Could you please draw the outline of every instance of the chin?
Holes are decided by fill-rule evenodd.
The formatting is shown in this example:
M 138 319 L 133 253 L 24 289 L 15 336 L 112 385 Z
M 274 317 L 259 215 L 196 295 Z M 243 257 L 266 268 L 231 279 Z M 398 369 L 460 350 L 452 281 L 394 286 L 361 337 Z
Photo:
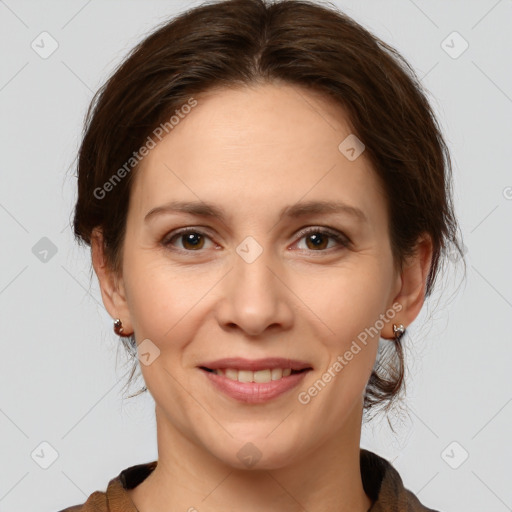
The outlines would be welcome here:
M 251 470 L 253 471 L 278 469 L 289 465 L 297 455 L 296 450 L 292 444 L 285 445 L 278 439 L 269 440 L 264 434 L 260 437 L 254 436 L 246 436 L 247 441 L 234 440 L 229 446 L 233 448 L 212 454 L 220 460 L 231 467 L 242 470 Z

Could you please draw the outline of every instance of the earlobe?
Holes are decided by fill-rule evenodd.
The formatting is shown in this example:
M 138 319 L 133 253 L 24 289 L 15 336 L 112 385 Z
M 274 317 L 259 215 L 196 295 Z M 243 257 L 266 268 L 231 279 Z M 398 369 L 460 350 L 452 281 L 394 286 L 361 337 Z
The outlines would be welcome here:
M 418 315 L 424 303 L 427 277 L 430 269 L 433 253 L 433 245 L 431 237 L 427 234 L 423 234 L 418 240 L 414 254 L 408 258 L 404 265 L 399 278 L 401 284 L 400 288 L 393 301 L 393 304 L 398 303 L 402 307 L 399 313 L 396 314 L 395 320 L 399 323 L 403 324 L 406 328 L 411 324 Z M 394 337 L 391 326 L 386 329 L 390 332 L 381 337 L 390 338 Z
M 130 318 L 124 292 L 123 282 L 108 265 L 105 257 L 103 236 L 100 228 L 94 228 L 91 237 L 91 256 L 94 269 L 98 279 L 103 302 L 106 309 L 113 319 L 120 318 L 123 324 L 123 329 L 126 333 L 131 331 Z

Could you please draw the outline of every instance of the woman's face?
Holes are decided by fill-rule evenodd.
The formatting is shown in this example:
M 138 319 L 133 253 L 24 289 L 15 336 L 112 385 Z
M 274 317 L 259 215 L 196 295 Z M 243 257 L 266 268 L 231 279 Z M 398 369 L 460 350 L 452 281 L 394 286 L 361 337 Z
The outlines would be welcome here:
M 143 376 L 156 405 L 159 428 L 169 429 L 229 465 L 242 468 L 255 459 L 261 468 L 278 468 L 311 454 L 324 442 L 359 435 L 363 394 L 376 357 L 379 336 L 392 337 L 392 323 L 406 323 L 396 303 L 403 279 L 393 271 L 385 198 L 363 150 L 352 137 L 339 147 L 351 133 L 340 108 L 310 92 L 287 85 L 262 85 L 252 88 L 220 90 L 196 97 L 197 105 L 144 157 L 133 185 L 130 199 L 120 288 L 109 308 L 113 317 L 121 317 L 126 332 L 135 332 Z M 201 368 L 226 357 L 255 361 L 267 358 L 285 358 L 306 363 L 307 371 L 282 377 L 276 369 L 272 379 L 272 362 L 262 362 L 256 375 L 246 371 L 237 373 L 242 362 L 219 363 L 220 367 L 230 365 L 229 377 L 215 375 Z M 175 203 L 189 205 L 182 209 L 151 210 Z M 263 381 L 237 385 L 234 379 Z M 326 204 L 339 203 L 340 209 L 327 209 Z M 288 364 L 277 361 L 278 368 Z

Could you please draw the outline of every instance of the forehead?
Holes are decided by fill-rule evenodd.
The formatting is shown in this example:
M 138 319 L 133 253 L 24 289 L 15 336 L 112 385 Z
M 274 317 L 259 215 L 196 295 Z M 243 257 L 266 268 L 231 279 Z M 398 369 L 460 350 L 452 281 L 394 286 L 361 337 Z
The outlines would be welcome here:
M 133 203 L 139 217 L 155 206 L 174 200 L 201 200 L 221 205 L 228 210 L 230 205 L 242 212 L 260 213 L 274 205 L 280 212 L 283 206 L 303 200 L 342 200 L 348 204 L 355 204 L 363 210 L 384 208 L 384 199 L 378 181 L 364 152 L 352 162 L 340 151 L 339 146 L 351 133 L 351 127 L 341 106 L 321 95 L 295 86 L 270 84 L 256 86 L 214 90 L 195 96 L 197 103 L 142 161 L 132 186 Z

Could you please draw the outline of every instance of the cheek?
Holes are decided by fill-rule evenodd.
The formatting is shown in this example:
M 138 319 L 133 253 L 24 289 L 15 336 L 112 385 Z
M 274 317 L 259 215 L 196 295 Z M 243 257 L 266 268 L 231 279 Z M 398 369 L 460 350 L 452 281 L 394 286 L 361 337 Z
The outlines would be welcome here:
M 303 308 L 310 323 L 318 326 L 317 333 L 326 344 L 334 349 L 342 350 L 364 330 L 374 325 L 380 314 L 384 312 L 388 291 L 386 282 L 382 278 L 384 271 L 379 265 L 374 263 L 369 257 L 366 265 L 361 264 L 347 265 L 342 268 L 332 268 L 327 272 L 311 277 L 297 277 L 292 289 L 307 307 Z
M 201 273 L 191 268 L 177 268 L 162 256 L 142 251 L 137 255 L 133 254 L 126 261 L 126 285 L 127 301 L 138 342 L 149 337 L 162 350 L 170 348 L 179 348 L 177 344 L 181 339 L 186 340 L 186 334 L 187 326 L 197 313 L 209 290 L 213 288 L 218 279 L 217 274 L 213 271 Z
M 315 378 L 304 387 L 303 403 L 311 399 L 335 425 L 342 420 L 341 416 L 356 404 L 364 391 L 376 359 L 381 325 L 378 321 L 381 314 L 385 312 L 387 287 L 386 281 L 379 276 L 385 275 L 384 271 L 374 258 L 362 259 L 366 265 L 339 268 L 309 282 L 309 287 L 300 291 L 311 311 L 307 311 L 310 324 L 316 326 L 316 336 L 319 342 L 318 349 L 324 351 L 323 364 Z
M 316 320 L 316 324 L 320 325 L 318 333 L 321 348 L 326 354 L 325 362 L 300 391 L 299 401 L 313 417 L 322 417 L 325 425 L 342 425 L 352 409 L 360 405 L 377 356 L 380 329 L 376 328 L 376 324 L 385 308 L 383 289 L 374 278 L 363 279 L 354 271 L 348 278 L 341 278 L 315 295 L 314 309 L 322 321 Z
M 182 288 L 176 279 L 166 279 L 165 274 L 154 275 L 147 273 L 142 280 L 134 280 L 130 285 L 128 301 L 137 338 L 154 338 L 154 342 L 158 344 L 168 337 L 174 326 L 190 307 L 189 303 L 192 297 L 187 298 L 187 294 L 176 288 Z

